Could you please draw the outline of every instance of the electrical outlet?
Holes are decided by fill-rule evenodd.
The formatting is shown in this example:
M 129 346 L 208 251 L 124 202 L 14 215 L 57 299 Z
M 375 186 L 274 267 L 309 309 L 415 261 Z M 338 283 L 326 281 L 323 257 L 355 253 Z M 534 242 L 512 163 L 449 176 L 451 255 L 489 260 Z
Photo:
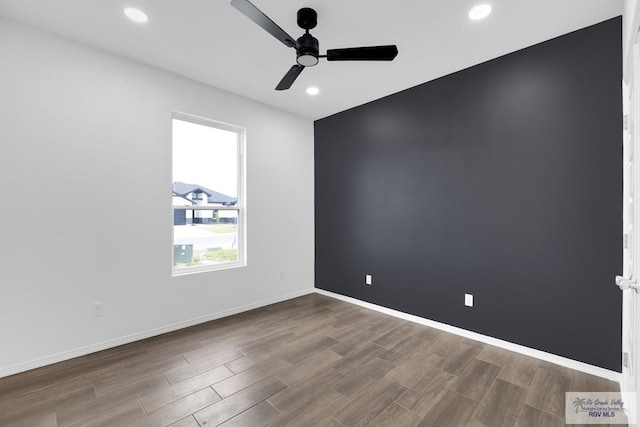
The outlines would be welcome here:
M 472 307 L 473 307 L 474 303 L 474 298 L 472 294 L 465 294 L 465 306 Z
M 372 275 L 368 274 L 366 274 L 365 281 L 366 285 L 372 285 Z
M 285 274 L 286 273 L 282 270 L 281 269 L 278 273 L 278 279 L 280 280 L 284 280 Z
M 102 317 L 104 314 L 104 307 L 102 302 L 97 302 L 92 304 L 91 309 L 92 307 L 92 315 L 94 318 L 97 317 Z

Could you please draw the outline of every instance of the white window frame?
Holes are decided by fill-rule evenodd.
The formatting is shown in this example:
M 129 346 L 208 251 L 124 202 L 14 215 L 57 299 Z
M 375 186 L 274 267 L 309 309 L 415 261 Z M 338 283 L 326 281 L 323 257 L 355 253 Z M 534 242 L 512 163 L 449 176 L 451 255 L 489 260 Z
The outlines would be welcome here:
M 238 176 L 237 205 L 232 207 L 222 206 L 213 207 L 209 206 L 174 206 L 171 201 L 171 268 L 173 277 L 206 272 L 242 267 L 247 266 L 246 231 L 246 202 L 245 198 L 246 166 L 245 157 L 246 129 L 238 126 L 194 115 L 178 112 L 172 112 L 171 141 L 172 152 L 171 163 L 171 187 L 173 191 L 173 119 L 236 133 L 237 137 L 237 152 L 238 166 L 237 172 Z M 174 214 L 175 210 L 223 210 L 236 211 L 238 216 L 237 221 L 238 229 L 237 233 L 238 251 L 238 257 L 237 261 L 204 266 L 198 266 L 176 269 L 174 262 Z

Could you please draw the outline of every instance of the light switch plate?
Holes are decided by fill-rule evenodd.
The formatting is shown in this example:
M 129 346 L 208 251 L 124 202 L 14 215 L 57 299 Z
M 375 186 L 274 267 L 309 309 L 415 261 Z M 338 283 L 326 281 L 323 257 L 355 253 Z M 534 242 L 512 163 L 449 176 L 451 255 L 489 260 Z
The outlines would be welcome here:
M 474 303 L 473 299 L 474 299 L 472 294 L 465 294 L 465 306 L 472 307 L 473 307 Z
M 368 274 L 367 273 L 365 280 L 366 285 L 372 285 L 372 275 Z

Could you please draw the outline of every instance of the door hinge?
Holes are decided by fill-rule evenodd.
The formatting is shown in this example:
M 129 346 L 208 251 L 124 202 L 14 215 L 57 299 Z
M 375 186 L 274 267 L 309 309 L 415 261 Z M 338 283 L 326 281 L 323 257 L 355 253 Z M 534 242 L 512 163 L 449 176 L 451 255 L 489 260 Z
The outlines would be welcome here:
M 622 290 L 632 290 L 638 293 L 640 289 L 640 285 L 637 279 L 633 278 L 627 278 L 620 276 L 616 276 L 615 281 L 616 285 Z
M 625 368 L 629 368 L 629 355 L 627 352 L 623 352 L 622 363 L 623 361 L 623 367 Z
M 629 249 L 629 234 L 625 234 L 624 237 L 623 243 L 624 249 Z
M 623 118 L 623 126 L 624 130 L 630 131 L 630 122 L 629 117 L 628 115 L 624 115 Z

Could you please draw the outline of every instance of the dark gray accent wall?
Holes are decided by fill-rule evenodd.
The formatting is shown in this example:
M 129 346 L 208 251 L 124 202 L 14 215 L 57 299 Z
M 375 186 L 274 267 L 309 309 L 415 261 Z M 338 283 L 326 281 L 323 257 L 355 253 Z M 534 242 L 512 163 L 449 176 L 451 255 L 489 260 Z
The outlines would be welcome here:
M 621 370 L 621 293 L 613 283 L 622 266 L 622 169 L 621 18 L 615 18 L 315 122 L 316 287 L 612 370 Z M 475 307 L 464 307 L 464 293 L 475 295 Z M 373 286 L 365 286 L 365 274 L 373 274 Z M 368 72 L 375 72 L 375 65 L 363 65 Z

